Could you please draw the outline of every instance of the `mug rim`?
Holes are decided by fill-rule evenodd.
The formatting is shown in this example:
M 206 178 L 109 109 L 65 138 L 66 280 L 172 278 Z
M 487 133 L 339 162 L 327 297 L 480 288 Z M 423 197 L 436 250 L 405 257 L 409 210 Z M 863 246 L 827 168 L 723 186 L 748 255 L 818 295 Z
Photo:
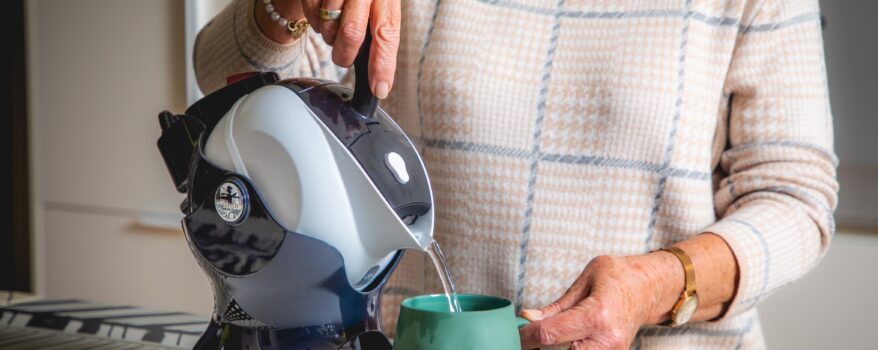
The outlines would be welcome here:
M 498 307 L 489 309 L 481 310 L 461 311 L 460 315 L 494 312 L 508 307 L 512 305 L 512 302 L 508 299 L 496 296 L 480 294 L 464 293 L 457 293 L 458 298 L 462 297 L 469 298 L 478 298 L 492 300 L 504 304 Z M 415 307 L 411 305 L 406 305 L 418 300 L 423 299 L 440 298 L 445 299 L 447 295 L 439 293 L 412 296 L 407 298 L 400 302 L 400 307 L 414 311 L 419 312 L 439 314 L 451 314 L 451 311 L 445 311 L 429 310 Z

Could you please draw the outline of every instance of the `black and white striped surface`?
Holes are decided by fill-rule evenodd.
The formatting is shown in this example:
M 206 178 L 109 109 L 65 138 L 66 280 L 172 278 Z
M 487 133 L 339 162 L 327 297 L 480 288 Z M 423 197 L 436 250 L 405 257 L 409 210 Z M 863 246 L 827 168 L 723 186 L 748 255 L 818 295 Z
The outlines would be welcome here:
M 43 300 L 0 307 L 0 349 L 99 349 L 103 350 L 118 349 L 183 349 L 192 347 L 207 327 L 209 319 L 205 316 L 199 316 L 177 312 L 166 312 L 147 310 L 129 306 L 114 306 L 102 305 L 80 300 Z

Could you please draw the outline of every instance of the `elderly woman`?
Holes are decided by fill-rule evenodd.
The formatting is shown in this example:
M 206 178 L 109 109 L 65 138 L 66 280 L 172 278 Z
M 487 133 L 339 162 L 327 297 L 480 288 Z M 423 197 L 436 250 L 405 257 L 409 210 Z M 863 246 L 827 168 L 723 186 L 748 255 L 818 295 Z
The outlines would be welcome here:
M 368 28 L 373 34 L 370 86 L 385 108 L 420 146 L 434 186 L 437 215 L 436 232 L 460 291 L 509 297 L 533 323 L 521 329 L 522 348 L 569 346 L 575 349 L 728 349 L 765 347 L 755 305 L 811 270 L 825 253 L 834 231 L 833 213 L 838 189 L 817 0 L 661 1 L 420 0 L 236 0 L 199 33 L 194 64 L 202 89 L 208 93 L 224 85 L 225 77 L 242 71 L 274 71 L 284 76 L 314 76 L 339 80 L 352 62 Z M 438 289 L 438 278 L 424 265 L 424 255 L 408 254 L 393 278 L 384 303 L 388 320 L 394 320 L 400 298 Z

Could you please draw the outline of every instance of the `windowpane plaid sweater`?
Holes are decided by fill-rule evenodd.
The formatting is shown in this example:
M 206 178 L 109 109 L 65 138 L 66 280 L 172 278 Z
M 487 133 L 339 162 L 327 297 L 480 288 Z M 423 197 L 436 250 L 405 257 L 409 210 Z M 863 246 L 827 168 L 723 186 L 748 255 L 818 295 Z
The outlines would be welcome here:
M 693 323 L 680 328 L 643 327 L 633 346 L 642 349 L 724 349 L 765 347 L 755 305 L 813 268 L 825 253 L 835 229 L 833 218 L 837 189 L 831 122 L 817 2 L 813 0 L 651 1 L 563 0 L 403 0 L 403 27 L 395 85 L 389 98 L 381 104 L 420 146 L 433 184 L 437 217 L 435 236 L 443 247 L 460 292 L 500 295 L 525 308 L 542 307 L 559 297 L 594 256 L 640 254 L 707 231 L 721 235 L 732 248 L 740 267 L 739 287 L 728 312 L 718 321 Z M 226 76 L 242 71 L 271 70 L 286 76 L 312 76 L 340 80 L 346 72 L 330 63 L 330 50 L 316 33 L 292 45 L 279 45 L 262 36 L 253 19 L 254 0 L 236 0 L 201 31 L 195 49 L 195 68 L 202 89 L 207 93 L 222 86 Z M 393 331 L 399 301 L 407 296 L 440 290 L 437 276 L 423 254 L 409 253 L 393 277 L 384 301 L 386 329 Z

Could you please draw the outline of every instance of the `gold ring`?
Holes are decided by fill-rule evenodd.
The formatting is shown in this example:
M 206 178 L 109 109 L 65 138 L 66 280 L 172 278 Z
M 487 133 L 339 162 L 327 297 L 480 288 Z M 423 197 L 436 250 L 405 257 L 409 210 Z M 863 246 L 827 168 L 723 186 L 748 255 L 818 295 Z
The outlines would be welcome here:
M 306 19 L 301 19 L 294 22 L 292 21 L 288 22 L 288 29 L 293 39 L 299 39 L 307 30 L 309 26 L 309 21 Z
M 342 10 L 328 10 L 321 8 L 319 10 L 319 18 L 323 20 L 329 21 L 333 21 L 338 20 L 341 16 Z

